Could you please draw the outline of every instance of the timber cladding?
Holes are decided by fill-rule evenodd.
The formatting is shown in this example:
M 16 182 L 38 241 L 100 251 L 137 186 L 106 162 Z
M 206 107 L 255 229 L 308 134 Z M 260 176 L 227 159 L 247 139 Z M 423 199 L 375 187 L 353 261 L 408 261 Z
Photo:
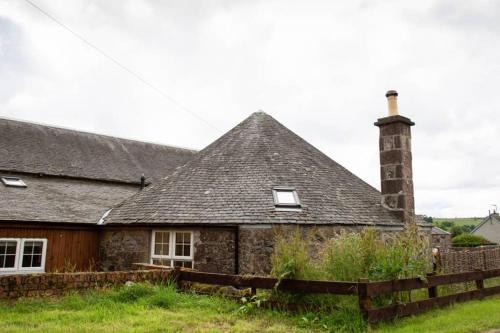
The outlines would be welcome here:
M 57 227 L 45 225 L 30 225 L 14 224 L 10 223 L 9 225 L 4 224 L 0 224 L 0 238 L 43 238 L 47 239 L 47 246 L 45 266 L 45 272 L 54 272 L 68 270 L 73 270 L 82 271 L 96 268 L 99 260 L 99 237 L 98 230 L 84 226 L 80 227 L 76 226 L 61 227 Z

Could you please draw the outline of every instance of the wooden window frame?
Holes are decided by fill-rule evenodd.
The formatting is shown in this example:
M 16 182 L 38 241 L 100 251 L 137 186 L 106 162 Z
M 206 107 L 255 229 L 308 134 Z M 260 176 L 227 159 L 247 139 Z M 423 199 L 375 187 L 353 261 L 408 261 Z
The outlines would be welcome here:
M 161 229 L 156 229 L 152 231 L 151 238 L 151 242 L 150 263 L 153 264 L 154 259 L 168 260 L 170 263 L 169 267 L 174 267 L 174 261 L 190 261 L 192 265 L 191 265 L 194 269 L 194 232 L 191 230 L 183 230 Z M 190 256 L 179 256 L 175 255 L 175 241 L 177 233 L 190 233 Z M 155 240 L 157 232 L 169 232 L 169 255 L 159 255 L 155 254 Z

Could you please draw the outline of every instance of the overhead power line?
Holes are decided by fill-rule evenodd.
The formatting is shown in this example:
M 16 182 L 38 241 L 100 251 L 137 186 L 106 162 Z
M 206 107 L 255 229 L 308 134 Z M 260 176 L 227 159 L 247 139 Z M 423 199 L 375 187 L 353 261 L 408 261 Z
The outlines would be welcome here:
M 144 79 L 141 75 L 130 69 L 115 58 L 110 55 L 89 41 L 81 35 L 63 23 L 43 9 L 33 2 L 29 0 L 24 0 L 29 4 L 54 22 L 69 32 L 75 37 L 115 64 L 117 66 L 155 91 L 163 97 L 183 110 L 207 125 L 218 132 L 220 132 L 220 130 L 205 119 L 175 99 L 153 84 Z

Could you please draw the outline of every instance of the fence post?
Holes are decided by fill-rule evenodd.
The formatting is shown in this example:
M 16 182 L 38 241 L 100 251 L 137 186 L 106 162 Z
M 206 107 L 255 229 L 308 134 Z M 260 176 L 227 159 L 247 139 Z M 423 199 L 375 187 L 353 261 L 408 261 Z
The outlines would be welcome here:
M 428 297 L 430 298 L 434 298 L 438 296 L 437 286 L 430 286 L 432 287 L 428 287 Z M 431 273 L 427 273 L 427 277 L 433 276 L 437 273 L 433 272 Z
M 363 316 L 367 321 L 369 320 L 368 316 L 369 310 L 371 307 L 371 300 L 367 293 L 368 291 L 368 286 L 369 280 L 367 279 L 359 279 L 358 282 L 358 287 L 359 307 L 361 312 Z
M 481 279 L 475 280 L 476 286 L 476 287 L 480 292 L 480 296 L 481 300 L 483 298 L 484 280 L 482 279 L 483 277 L 483 273 L 482 275 L 483 270 L 479 269 L 476 269 L 476 271 L 481 272 Z

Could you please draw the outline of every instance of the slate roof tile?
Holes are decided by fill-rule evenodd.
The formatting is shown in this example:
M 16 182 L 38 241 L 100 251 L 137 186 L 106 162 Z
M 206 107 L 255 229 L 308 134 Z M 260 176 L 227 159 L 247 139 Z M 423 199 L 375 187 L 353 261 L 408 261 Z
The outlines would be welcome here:
M 138 183 L 142 174 L 151 179 L 156 179 L 164 176 L 189 160 L 195 155 L 196 151 L 187 149 L 137 141 L 55 127 L 26 122 L 0 118 L 0 171 L 10 171 L 93 179 L 107 180 Z
M 257 112 L 201 151 L 187 163 L 159 181 L 115 207 L 106 219 L 106 223 L 148 224 L 197 223 L 327 223 L 380 225 L 403 225 L 397 217 L 382 207 L 380 193 L 375 189 L 292 132 L 273 118 L 262 112 Z M 272 191 L 275 186 L 294 186 L 302 204 L 302 210 L 298 212 L 276 211 Z

